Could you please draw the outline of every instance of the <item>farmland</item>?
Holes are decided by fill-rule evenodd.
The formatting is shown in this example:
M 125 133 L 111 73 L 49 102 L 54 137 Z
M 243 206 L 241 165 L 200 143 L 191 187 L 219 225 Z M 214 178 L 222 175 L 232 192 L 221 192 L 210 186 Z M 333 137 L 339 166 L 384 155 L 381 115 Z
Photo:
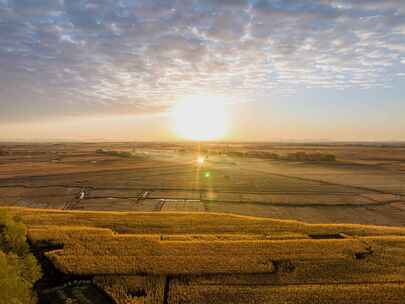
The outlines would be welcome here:
M 0 205 L 67 210 L 131 211 L 146 212 L 215 212 L 298 220 L 310 223 L 349 223 L 400 226 L 405 225 L 405 147 L 399 144 L 224 144 L 218 143 L 202 144 L 199 153 L 196 145 L 183 143 L 108 143 L 10 144 L 0 146 Z M 197 154 L 207 155 L 205 163 L 200 167 L 195 161 Z M 334 160 L 322 161 L 322 155 L 334 155 Z
M 7 208 L 9 214 L 22 219 L 28 228 L 28 238 L 32 247 L 42 251 L 61 278 L 57 280 L 47 280 L 50 288 L 40 293 L 40 299 L 65 299 L 71 296 L 79 300 L 90 295 L 100 303 L 194 303 L 231 303 L 262 303 L 313 303 L 316 298 L 317 303 L 345 303 L 354 299 L 358 303 L 400 303 L 405 295 L 405 227 L 368 226 L 355 224 L 332 224 L 326 225 L 216 213 L 188 212 L 121 212 L 73 211 L 19 208 Z M 51 286 L 53 281 L 63 282 L 65 287 Z M 97 293 L 101 289 L 105 294 Z
M 0 156 L 0 210 L 6 210 L 11 218 L 26 225 L 26 237 L 31 250 L 42 267 L 43 277 L 33 285 L 41 303 L 50 304 L 77 303 L 81 304 L 98 303 L 112 304 L 145 303 L 168 304 L 193 303 L 378 303 L 399 304 L 405 296 L 405 187 L 405 147 L 398 145 L 357 145 L 339 144 L 319 145 L 265 144 L 109 143 L 13 144 L 2 144 Z

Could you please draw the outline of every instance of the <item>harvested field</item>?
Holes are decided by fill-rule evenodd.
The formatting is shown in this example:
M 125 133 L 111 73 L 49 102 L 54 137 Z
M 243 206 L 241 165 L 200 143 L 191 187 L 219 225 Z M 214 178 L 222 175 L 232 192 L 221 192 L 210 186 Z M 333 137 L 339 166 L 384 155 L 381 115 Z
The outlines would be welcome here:
M 232 193 L 227 193 L 205 192 L 202 198 L 203 200 L 225 202 L 238 202 L 262 204 L 275 205 L 283 206 L 288 205 L 316 206 L 317 205 L 322 206 L 326 205 L 327 206 L 370 205 L 378 205 L 379 202 L 384 201 L 383 202 L 393 198 L 393 196 L 381 195 L 368 197 L 367 194 L 361 195 L 343 194 L 341 193 L 337 195 L 329 194 L 304 194 L 300 193 L 294 194 L 270 194 Z
M 236 144 L 227 146 L 227 151 L 263 151 L 279 153 L 299 152 L 336 154 L 339 158 L 334 162 L 283 161 L 227 156 L 221 145 L 210 144 L 207 149 L 223 154 L 211 154 L 202 168 L 195 165 L 193 153 L 176 153 L 181 144 L 167 145 L 126 143 L 74 144 L 52 145 L 48 144 L 6 145 L 1 148 L 8 152 L 0 156 L 0 205 L 76 210 L 125 211 L 199 211 L 222 212 L 287 219 L 294 219 L 314 223 L 352 223 L 400 226 L 405 225 L 405 217 L 402 211 L 405 200 L 402 194 L 405 181 L 402 169 L 405 153 L 403 148 L 393 146 L 391 151 L 386 147 L 360 146 L 266 145 Z M 96 153 L 100 148 L 109 151 L 131 151 L 136 148 L 138 153 L 149 157 L 126 158 Z M 203 204 L 162 204 L 160 200 L 200 200 Z M 79 201 L 81 191 L 86 192 Z
M 204 212 L 206 209 L 204 203 L 197 200 L 198 201 L 177 200 L 163 200 L 162 204 L 163 204 L 160 211 L 165 212 L 183 212 Z
M 183 190 L 185 191 L 176 190 L 166 191 L 159 190 L 155 191 L 150 191 L 149 198 L 162 199 L 178 199 L 191 200 L 195 200 L 200 199 L 200 191 L 196 190 L 195 191 L 191 191 Z

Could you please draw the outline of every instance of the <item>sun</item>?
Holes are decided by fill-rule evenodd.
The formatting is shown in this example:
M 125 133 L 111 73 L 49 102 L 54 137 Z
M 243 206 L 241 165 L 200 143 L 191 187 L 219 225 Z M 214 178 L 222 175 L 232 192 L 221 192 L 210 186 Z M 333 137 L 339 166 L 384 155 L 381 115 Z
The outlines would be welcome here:
M 228 130 L 228 115 L 224 98 L 217 96 L 191 96 L 180 101 L 175 105 L 171 113 L 174 129 L 177 135 L 183 138 L 191 140 L 202 141 L 218 139 L 222 138 Z

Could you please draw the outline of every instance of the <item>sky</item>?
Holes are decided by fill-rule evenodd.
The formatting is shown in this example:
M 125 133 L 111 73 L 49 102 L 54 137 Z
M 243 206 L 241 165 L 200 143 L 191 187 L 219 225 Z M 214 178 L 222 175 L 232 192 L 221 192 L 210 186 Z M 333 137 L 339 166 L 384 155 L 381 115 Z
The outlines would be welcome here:
M 260 141 L 277 140 L 388 141 L 405 140 L 405 0 L 172 0 L 80 0 L 0 0 L 0 140 L 179 140 L 179 135 L 174 132 L 170 116 L 171 108 L 181 100 L 195 96 L 225 100 L 230 119 L 229 131 L 222 140 Z

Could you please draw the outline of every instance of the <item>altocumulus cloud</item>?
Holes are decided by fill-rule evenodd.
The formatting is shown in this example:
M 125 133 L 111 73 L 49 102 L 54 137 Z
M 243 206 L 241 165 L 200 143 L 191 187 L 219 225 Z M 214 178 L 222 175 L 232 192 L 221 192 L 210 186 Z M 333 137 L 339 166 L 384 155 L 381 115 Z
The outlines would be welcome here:
M 111 0 L 0 0 L 0 119 L 7 120 L 54 115 L 73 115 L 109 113 L 154 113 L 163 111 L 176 97 L 203 91 L 234 96 L 241 100 L 251 100 L 272 90 L 288 93 L 295 87 L 346 89 L 354 87 L 367 89 L 378 86 L 387 86 L 404 72 L 405 56 L 405 0 L 342 0 L 338 1 L 320 0 L 256 0 L 141 0 L 137 1 Z

